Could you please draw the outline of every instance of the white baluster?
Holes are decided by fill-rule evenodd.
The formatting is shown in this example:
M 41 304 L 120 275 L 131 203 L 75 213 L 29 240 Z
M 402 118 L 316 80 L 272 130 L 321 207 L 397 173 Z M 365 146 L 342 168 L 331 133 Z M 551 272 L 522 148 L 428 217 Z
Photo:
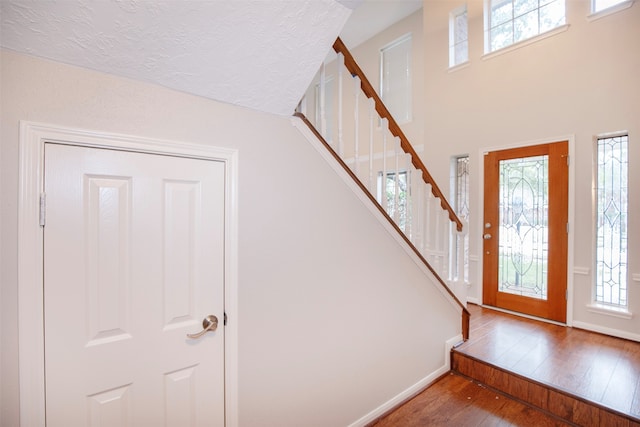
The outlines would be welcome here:
M 369 183 L 368 187 L 371 194 L 374 194 L 375 185 L 374 176 L 374 121 L 377 116 L 375 113 L 375 102 L 373 98 L 368 98 L 369 114 Z
M 464 284 L 465 280 L 464 268 L 465 262 L 464 250 L 465 242 L 466 227 L 464 227 L 462 231 L 457 231 L 454 225 L 454 232 L 456 244 L 456 254 L 455 277 L 459 284 Z
M 457 237 L 458 246 L 457 249 L 457 266 L 458 274 L 457 272 L 456 293 L 460 301 L 466 304 L 467 296 L 467 278 L 465 274 L 465 265 L 467 265 L 467 257 L 465 251 L 465 242 L 468 232 L 468 225 L 463 219 L 463 224 L 462 231 L 458 231 L 454 227 L 454 232 Z
M 394 170 L 395 171 L 394 178 L 394 214 L 393 218 L 395 223 L 400 227 L 400 220 L 399 197 L 399 175 L 400 171 L 399 169 L 400 163 L 399 138 L 395 137 L 393 147 L 394 145 L 394 157 L 395 161 Z
M 411 156 L 412 155 L 406 154 L 405 157 L 406 166 L 405 167 L 407 172 L 406 175 L 406 191 L 405 198 L 406 196 L 405 222 L 404 234 L 412 241 L 412 234 L 413 208 L 412 191 L 413 179 L 416 174 L 415 168 L 413 168 Z
M 442 220 L 441 209 L 441 201 L 439 197 L 434 197 L 433 204 L 433 210 L 434 224 L 433 228 L 434 232 L 434 256 L 435 258 L 434 263 L 434 267 L 438 273 L 442 271 L 442 228 L 445 226 Z
M 416 170 L 414 179 L 412 177 L 412 197 L 413 201 L 412 206 L 412 231 L 413 241 L 415 246 L 422 255 L 424 252 L 423 224 L 424 204 L 424 182 L 422 172 L 421 170 Z
M 326 91 L 326 66 L 324 61 L 321 66 L 320 73 L 319 101 L 320 115 L 320 131 L 325 140 L 330 141 L 327 134 L 326 111 L 325 105 Z
M 433 256 L 433 234 L 434 224 L 432 211 L 434 200 L 431 184 L 426 183 L 424 192 L 425 196 L 424 221 L 424 250 L 423 254 L 428 262 L 432 263 L 434 259 Z
M 343 79 L 344 60 L 344 56 L 341 52 L 337 54 L 338 64 L 338 110 L 337 114 L 338 122 L 338 153 L 340 158 L 344 158 L 343 126 Z
M 441 214 L 443 219 L 442 236 L 442 270 L 441 278 L 446 281 L 449 281 L 451 278 L 450 263 L 451 227 L 451 222 L 449 218 L 448 210 L 441 209 Z
M 354 128 L 354 151 L 355 149 L 354 157 L 355 167 L 354 171 L 355 175 L 359 177 L 359 108 L 361 88 L 360 85 L 361 79 L 357 76 L 353 77 L 354 85 L 355 105 L 354 118 L 355 116 Z
M 383 145 L 382 153 L 383 159 L 382 171 L 381 188 L 380 192 L 381 196 L 381 203 L 384 211 L 388 213 L 387 186 L 387 138 L 389 134 L 388 127 L 388 120 L 384 118 L 381 125 L 382 129 Z

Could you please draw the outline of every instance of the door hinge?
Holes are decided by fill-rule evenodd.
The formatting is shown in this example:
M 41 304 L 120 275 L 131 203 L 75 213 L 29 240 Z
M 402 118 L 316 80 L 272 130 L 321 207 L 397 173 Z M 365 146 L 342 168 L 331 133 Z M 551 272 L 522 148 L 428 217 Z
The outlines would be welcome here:
M 223 314 L 223 325 L 226 326 L 227 324 L 227 315 L 225 311 Z
M 570 156 L 568 155 L 566 156 L 567 162 L 567 166 L 571 165 L 570 164 Z
M 42 227 L 46 226 L 45 225 L 46 209 L 46 195 L 43 191 L 40 195 L 39 204 L 39 225 Z
M 565 292 L 565 300 L 568 301 L 568 289 L 566 289 Z
M 569 229 L 570 231 L 569 224 L 569 223 L 566 223 L 566 233 L 569 234 Z

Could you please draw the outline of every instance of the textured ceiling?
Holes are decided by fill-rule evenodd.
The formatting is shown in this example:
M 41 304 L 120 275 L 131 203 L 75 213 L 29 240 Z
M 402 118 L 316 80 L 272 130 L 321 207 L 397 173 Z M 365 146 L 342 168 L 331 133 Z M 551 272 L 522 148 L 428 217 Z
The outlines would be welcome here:
M 149 82 L 216 100 L 281 115 L 291 114 L 358 1 L 310 0 L 156 0 L 0 0 L 0 44 L 6 48 L 78 66 Z

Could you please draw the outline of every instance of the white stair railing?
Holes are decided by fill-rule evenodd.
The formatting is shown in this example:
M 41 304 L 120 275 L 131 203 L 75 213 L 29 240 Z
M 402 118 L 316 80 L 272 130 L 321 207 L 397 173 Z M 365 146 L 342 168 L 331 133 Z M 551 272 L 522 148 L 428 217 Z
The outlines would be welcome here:
M 334 45 L 338 59 L 321 67 L 315 87 L 320 89 L 313 106 L 307 105 L 307 109 L 313 108 L 316 112 L 308 116 L 320 119 L 320 123 L 311 122 L 326 142 L 332 141 L 331 147 L 380 206 L 397 227 L 461 304 L 466 313 L 466 287 L 464 275 L 467 254 L 464 249 L 464 235 L 467 229 L 451 208 L 419 157 L 342 42 L 339 38 Z M 331 109 L 337 117 L 328 117 L 326 99 L 334 103 Z M 330 72 L 335 80 L 332 85 L 325 84 Z M 329 88 L 336 93 L 325 93 Z

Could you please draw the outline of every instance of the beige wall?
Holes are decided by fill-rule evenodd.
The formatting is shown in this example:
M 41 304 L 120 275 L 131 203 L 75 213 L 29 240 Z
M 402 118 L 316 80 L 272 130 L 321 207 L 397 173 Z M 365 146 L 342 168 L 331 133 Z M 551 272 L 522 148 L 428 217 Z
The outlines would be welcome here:
M 24 120 L 61 126 L 239 149 L 239 320 L 239 415 L 241 426 L 321 426 L 350 424 L 444 366 L 444 342 L 460 333 L 460 315 L 344 182 L 290 122 L 290 118 L 267 115 L 146 84 L 2 50 L 1 59 L 1 220 L 1 380 L 0 426 L 17 426 L 19 405 L 17 297 L 17 256 L 19 120 Z
M 517 144 L 573 136 L 575 141 L 573 161 L 575 202 L 572 207 L 575 214 L 571 224 L 571 243 L 574 249 L 574 260 L 568 269 L 573 283 L 572 303 L 574 325 L 640 339 L 640 282 L 629 280 L 629 308 L 635 315 L 630 321 L 588 311 L 593 280 L 592 164 L 594 135 L 621 130 L 629 130 L 630 182 L 632 186 L 629 197 L 629 276 L 640 274 L 640 216 L 634 214 L 640 207 L 640 191 L 634 186 L 640 183 L 640 149 L 640 5 L 636 2 L 631 8 L 594 21 L 588 21 L 589 1 L 567 0 L 568 31 L 492 58 L 483 58 L 483 3 L 476 0 L 468 2 L 470 49 L 469 66 L 448 72 L 448 12 L 465 3 L 461 1 L 426 1 L 424 8 L 425 70 L 424 114 L 425 146 L 424 160 L 440 184 L 449 180 L 449 159 L 454 155 L 469 154 L 471 162 L 471 215 L 473 219 L 470 228 L 472 256 L 480 260 L 481 190 L 480 164 L 483 149 L 511 146 Z M 476 274 L 469 296 L 481 301 L 480 280 Z

